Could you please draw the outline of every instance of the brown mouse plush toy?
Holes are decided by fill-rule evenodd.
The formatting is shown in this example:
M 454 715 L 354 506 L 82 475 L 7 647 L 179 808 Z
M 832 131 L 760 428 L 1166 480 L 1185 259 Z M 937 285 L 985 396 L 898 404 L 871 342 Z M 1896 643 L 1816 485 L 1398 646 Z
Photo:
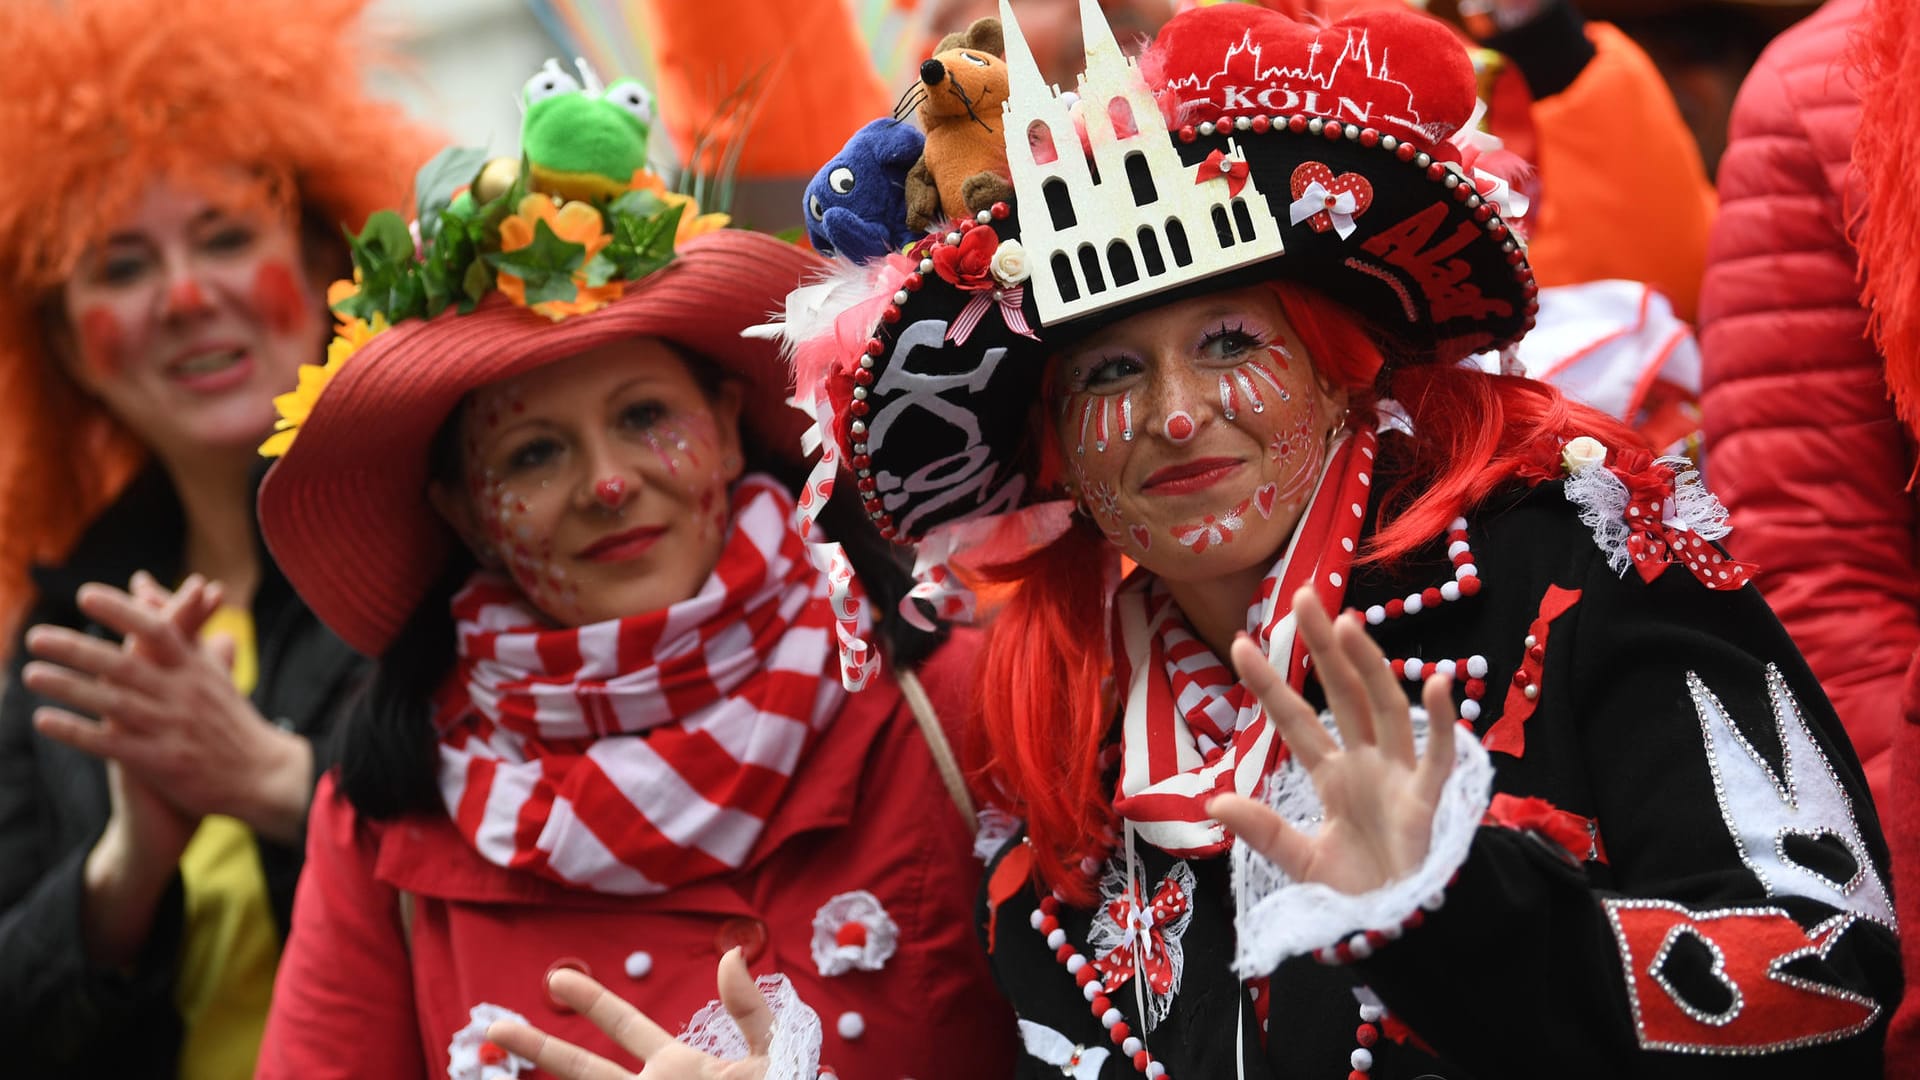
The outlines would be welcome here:
M 926 134 L 925 153 L 906 178 L 907 222 L 914 231 L 924 231 L 941 215 L 956 221 L 1013 196 L 1008 176 L 1002 111 L 1010 89 L 1001 26 L 997 18 L 978 19 L 964 31 L 942 39 L 934 56 L 921 65 L 920 74 L 926 93 L 918 111 Z

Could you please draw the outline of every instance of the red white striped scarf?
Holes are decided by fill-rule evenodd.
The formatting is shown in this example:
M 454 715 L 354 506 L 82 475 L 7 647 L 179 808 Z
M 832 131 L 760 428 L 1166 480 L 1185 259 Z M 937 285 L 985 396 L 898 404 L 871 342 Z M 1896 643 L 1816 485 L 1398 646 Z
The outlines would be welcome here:
M 459 660 L 438 702 L 442 796 L 461 834 L 490 862 L 594 891 L 631 895 L 655 893 L 742 866 L 814 738 L 837 714 L 846 696 L 837 676 L 830 592 L 790 525 L 794 501 L 776 481 L 756 474 L 735 485 L 729 536 L 713 573 L 694 597 L 661 610 L 569 629 L 551 629 L 511 583 L 491 573 L 477 575 L 453 601 Z
M 1223 852 L 1231 841 L 1222 826 L 1205 815 L 1204 804 L 1215 795 L 1233 792 L 1251 796 L 1285 747 L 1257 702 L 1221 659 L 1193 635 L 1163 582 L 1139 570 L 1121 588 L 1114 603 L 1116 684 L 1126 687 L 1120 774 L 1115 809 L 1150 843 L 1179 857 L 1203 857 Z M 1334 452 L 1284 554 L 1266 575 L 1248 611 L 1248 631 L 1297 691 L 1303 687 L 1307 670 L 1305 648 L 1296 641 L 1290 598 L 1310 581 L 1328 611 L 1339 611 L 1358 541 L 1374 464 L 1376 437 L 1369 431 L 1348 437 Z

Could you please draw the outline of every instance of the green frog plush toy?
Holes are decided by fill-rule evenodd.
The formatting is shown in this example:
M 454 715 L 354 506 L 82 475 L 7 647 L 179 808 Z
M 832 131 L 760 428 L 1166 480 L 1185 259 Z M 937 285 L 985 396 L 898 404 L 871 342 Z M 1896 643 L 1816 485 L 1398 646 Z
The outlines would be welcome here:
M 529 188 L 565 199 L 590 199 L 629 191 L 638 174 L 645 171 L 653 102 L 650 93 L 635 80 L 621 80 L 605 88 L 584 60 L 578 61 L 580 80 L 563 70 L 558 62 L 551 59 L 523 88 L 522 152 L 530 169 Z M 473 196 L 483 202 L 506 190 L 518 176 L 519 160 L 503 158 L 490 161 L 474 184 Z

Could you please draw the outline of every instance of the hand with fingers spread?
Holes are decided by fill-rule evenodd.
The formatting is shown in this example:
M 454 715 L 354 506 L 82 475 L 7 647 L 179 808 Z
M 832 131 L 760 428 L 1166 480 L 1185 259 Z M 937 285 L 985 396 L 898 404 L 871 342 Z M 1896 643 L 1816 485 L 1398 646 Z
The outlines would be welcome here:
M 767 1075 L 774 1022 L 773 1014 L 749 972 L 739 947 L 722 956 L 717 973 L 719 1001 L 747 1040 L 749 1056 L 736 1060 L 722 1060 L 679 1042 L 650 1018 L 585 974 L 567 968 L 549 976 L 548 990 L 644 1064 L 640 1075 L 652 1080 L 757 1080 Z M 501 1020 L 488 1029 L 488 1040 L 561 1080 L 629 1080 L 637 1074 L 616 1063 L 522 1023 Z
M 1321 883 L 1351 895 L 1373 890 L 1414 872 L 1428 853 L 1434 814 L 1454 762 L 1455 713 L 1446 676 L 1430 677 L 1421 697 L 1432 722 L 1424 754 L 1416 754 L 1409 705 L 1400 683 L 1356 615 L 1330 619 L 1310 589 L 1302 588 L 1292 601 L 1298 628 L 1341 736 L 1338 742 L 1323 727 L 1314 708 L 1295 692 L 1248 637 L 1236 640 L 1230 654 L 1239 679 L 1252 690 L 1313 783 L 1325 810 L 1318 833 L 1308 836 L 1261 802 L 1233 794 L 1209 801 L 1207 812 L 1297 881 Z
M 35 727 L 45 735 L 121 765 L 128 779 L 156 791 L 190 819 L 217 812 L 240 818 L 262 835 L 283 842 L 297 841 L 311 788 L 312 751 L 305 739 L 271 725 L 231 683 L 230 658 L 199 643 L 197 633 L 219 602 L 218 590 L 195 576 L 172 595 L 150 580 L 136 580 L 130 592 L 99 584 L 83 585 L 77 597 L 82 612 L 123 637 L 117 645 L 65 627 L 39 625 L 27 631 L 26 646 L 35 659 L 22 670 L 24 686 L 69 707 L 43 707 L 35 713 Z

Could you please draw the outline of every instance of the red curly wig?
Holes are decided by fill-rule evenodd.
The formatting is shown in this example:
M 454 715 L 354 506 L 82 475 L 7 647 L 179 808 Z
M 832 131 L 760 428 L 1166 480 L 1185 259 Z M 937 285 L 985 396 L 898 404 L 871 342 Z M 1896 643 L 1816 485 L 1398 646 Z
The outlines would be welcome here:
M 1090 567 L 1112 567 L 1116 552 L 1089 520 L 1076 514 L 1074 528 L 1020 560 L 984 573 L 1011 586 L 988 634 L 982 657 L 974 760 L 983 762 L 988 785 L 1027 826 L 1040 881 L 1081 904 L 1093 901 L 1093 881 L 1077 869 L 1082 857 L 1103 854 L 1112 831 L 1111 792 L 1105 789 L 1099 754 L 1114 721 L 1110 661 L 1102 634 L 1087 632 L 1090 614 L 1107 611 L 1110 574 L 1088 572 Z M 1416 364 L 1387 369 L 1386 359 L 1359 319 L 1299 284 L 1273 282 L 1284 313 L 1323 379 L 1349 393 L 1352 423 L 1373 423 L 1377 401 L 1389 396 L 1408 413 L 1414 434 L 1390 440 L 1399 476 L 1384 493 L 1380 524 L 1362 555 L 1365 562 L 1391 564 L 1442 536 L 1450 522 L 1510 483 L 1534 459 L 1543 440 L 1592 435 L 1615 446 L 1639 445 L 1633 433 L 1611 417 L 1569 400 L 1550 384 L 1454 366 Z M 1050 434 L 1038 442 L 1053 453 Z
M 9 0 L 0 6 L 0 40 L 8 44 L 0 79 L 0 254 L 0 635 L 0 654 L 10 647 L 12 626 L 32 593 L 25 571 L 33 561 L 59 559 L 138 467 L 145 451 L 127 429 L 70 383 L 43 340 L 44 313 L 83 252 L 110 233 L 153 177 L 164 176 L 227 202 L 270 198 L 297 205 L 305 217 L 358 228 L 376 208 L 398 205 L 432 144 L 394 108 L 364 97 L 356 24 L 367 0 Z

